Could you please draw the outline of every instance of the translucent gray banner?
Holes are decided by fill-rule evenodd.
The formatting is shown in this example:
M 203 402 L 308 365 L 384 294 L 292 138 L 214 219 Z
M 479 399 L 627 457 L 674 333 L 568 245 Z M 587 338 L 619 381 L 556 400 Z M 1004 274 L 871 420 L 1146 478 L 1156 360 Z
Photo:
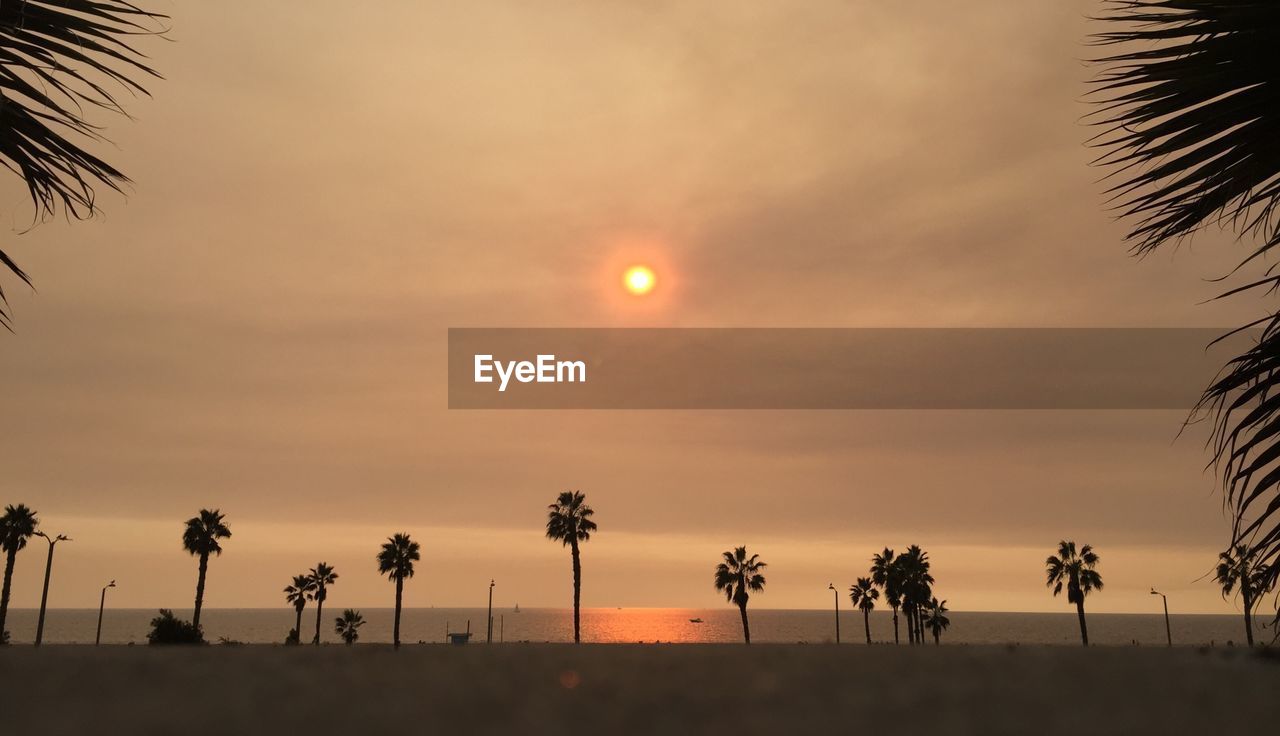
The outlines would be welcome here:
M 682 329 L 453 328 L 449 330 L 449 408 L 465 409 L 1189 409 L 1224 363 L 1256 340 L 1256 333 L 1243 332 L 1209 347 L 1227 328 L 913 328 L 841 329 L 712 328 Z

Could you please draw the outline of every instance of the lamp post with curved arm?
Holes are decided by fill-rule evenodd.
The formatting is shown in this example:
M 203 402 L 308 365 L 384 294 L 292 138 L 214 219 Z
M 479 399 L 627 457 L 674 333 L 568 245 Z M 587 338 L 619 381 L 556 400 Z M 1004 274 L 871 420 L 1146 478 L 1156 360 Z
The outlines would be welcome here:
M 1149 591 L 1151 595 L 1160 595 L 1163 601 L 1167 640 L 1167 645 L 1171 647 L 1172 645 L 1171 629 L 1170 624 L 1167 600 L 1167 596 L 1153 588 Z
M 492 578 L 489 587 L 488 611 L 487 622 L 487 633 L 486 644 L 492 644 L 492 631 L 493 627 L 492 614 L 492 610 L 493 590 L 495 586 L 495 582 Z
M 833 591 L 835 603 L 835 640 L 836 644 L 840 644 L 840 630 L 839 607 L 839 600 L 840 596 L 839 592 L 835 587 L 833 583 L 829 583 L 829 589 Z
M 99 614 L 97 624 L 97 632 L 95 638 L 95 646 L 100 644 L 103 617 L 105 602 L 105 596 L 107 589 L 116 587 L 116 583 L 113 579 L 109 584 L 103 587 L 101 593 Z
M 51 537 L 43 531 L 37 531 L 36 535 L 46 539 L 49 545 L 43 589 L 35 642 L 35 646 L 41 646 L 47 605 L 47 599 L 51 575 L 51 571 L 55 546 L 59 541 L 73 541 L 68 537 L 61 534 Z

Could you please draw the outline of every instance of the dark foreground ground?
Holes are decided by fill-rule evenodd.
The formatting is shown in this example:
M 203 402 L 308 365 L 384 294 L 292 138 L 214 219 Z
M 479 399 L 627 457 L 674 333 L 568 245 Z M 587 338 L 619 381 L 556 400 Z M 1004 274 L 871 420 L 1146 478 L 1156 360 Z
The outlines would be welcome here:
M 1231 649 L 931 647 L 783 645 L 511 645 L 407 646 L 398 652 L 384 646 L 327 647 L 215 646 L 193 649 L 67 646 L 13 647 L 0 650 L 0 734 L 380 734 L 392 732 L 442 734 L 767 734 L 922 733 L 958 736 L 965 734 L 1154 734 L 1274 732 L 1280 721 L 1280 659 Z

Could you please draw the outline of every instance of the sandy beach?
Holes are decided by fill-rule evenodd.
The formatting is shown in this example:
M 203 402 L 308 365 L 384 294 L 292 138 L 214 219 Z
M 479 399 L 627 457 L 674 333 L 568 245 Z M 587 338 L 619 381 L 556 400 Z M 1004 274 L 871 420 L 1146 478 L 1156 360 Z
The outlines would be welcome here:
M 805 646 L 761 645 L 598 646 L 584 645 L 407 646 L 398 652 L 380 644 L 353 647 L 210 646 L 196 649 L 74 646 L 14 647 L 0 652 L 0 687 L 5 721 L 15 733 L 252 734 L 327 734 L 388 733 L 394 729 L 446 733 L 750 734 L 884 731 L 904 727 L 933 734 L 1117 734 L 1251 731 L 1269 719 L 1280 684 L 1280 660 L 1239 649 L 1154 648 Z

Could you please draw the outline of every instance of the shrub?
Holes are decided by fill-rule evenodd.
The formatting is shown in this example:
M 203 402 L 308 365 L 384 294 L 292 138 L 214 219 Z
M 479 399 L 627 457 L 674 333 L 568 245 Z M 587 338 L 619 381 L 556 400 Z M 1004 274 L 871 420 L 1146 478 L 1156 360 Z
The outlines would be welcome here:
M 190 622 L 176 618 L 170 609 L 160 609 L 159 616 L 151 620 L 151 630 L 147 636 L 149 644 L 157 645 L 180 644 L 203 644 L 204 640 L 201 627 L 194 625 Z

